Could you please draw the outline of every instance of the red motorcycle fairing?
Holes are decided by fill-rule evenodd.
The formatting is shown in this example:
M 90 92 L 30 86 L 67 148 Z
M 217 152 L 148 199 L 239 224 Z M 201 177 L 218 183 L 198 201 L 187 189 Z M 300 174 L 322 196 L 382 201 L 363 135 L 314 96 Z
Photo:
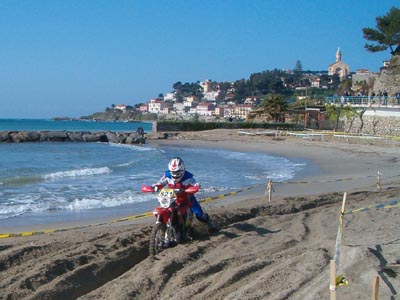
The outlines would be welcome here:
M 173 210 L 174 209 L 168 208 L 157 207 L 153 210 L 153 214 L 157 219 L 157 221 L 162 222 L 162 223 L 167 224 L 169 218 Z

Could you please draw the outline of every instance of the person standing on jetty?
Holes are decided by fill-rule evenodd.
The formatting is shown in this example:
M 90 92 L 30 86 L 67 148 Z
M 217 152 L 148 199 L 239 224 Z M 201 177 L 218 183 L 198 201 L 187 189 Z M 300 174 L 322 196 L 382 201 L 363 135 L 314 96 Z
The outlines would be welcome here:
M 195 215 L 198 220 L 208 225 L 210 231 L 213 232 L 217 231 L 217 229 L 207 213 L 203 212 L 202 208 L 193 194 L 186 193 L 184 190 L 190 187 L 196 187 L 198 191 L 200 186 L 194 178 L 192 173 L 186 171 L 185 166 L 183 160 L 179 157 L 175 157 L 170 160 L 168 165 L 168 169 L 156 184 L 153 184 L 152 186 L 155 192 L 159 190 L 167 184 L 169 188 L 178 189 L 180 193 L 184 193 L 189 200 L 191 210 Z

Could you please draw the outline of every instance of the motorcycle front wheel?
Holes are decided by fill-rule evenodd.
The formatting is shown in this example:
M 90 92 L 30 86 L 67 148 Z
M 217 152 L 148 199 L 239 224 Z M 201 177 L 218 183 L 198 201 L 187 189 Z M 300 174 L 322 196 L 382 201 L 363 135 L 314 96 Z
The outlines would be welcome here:
M 149 252 L 150 257 L 154 256 L 162 251 L 164 247 L 164 242 L 166 229 L 166 225 L 162 223 L 159 223 L 154 226 L 150 235 Z

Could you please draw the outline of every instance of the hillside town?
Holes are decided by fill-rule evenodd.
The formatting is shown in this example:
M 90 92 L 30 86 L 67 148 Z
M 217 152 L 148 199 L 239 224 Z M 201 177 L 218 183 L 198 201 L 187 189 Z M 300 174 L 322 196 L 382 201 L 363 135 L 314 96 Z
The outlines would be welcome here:
M 179 93 L 179 86 L 173 91 L 151 99 L 147 102 L 132 106 L 124 104 L 112 105 L 111 110 L 127 113 L 134 110 L 136 116 L 141 115 L 141 118 L 174 119 L 191 119 L 196 118 L 207 121 L 224 120 L 245 120 L 253 113 L 266 97 L 266 94 L 259 91 L 252 91 L 252 95 L 244 95 L 238 98 L 238 82 L 232 82 L 221 87 L 222 83 L 217 83 L 208 79 L 195 84 L 200 90 L 187 94 Z M 375 90 L 374 86 L 381 72 L 372 72 L 366 69 L 359 69 L 354 72 L 350 72 L 350 66 L 343 61 L 341 49 L 337 48 L 335 62 L 329 65 L 326 71 L 303 71 L 299 60 L 294 70 L 280 71 L 279 84 L 274 84 L 282 88 L 278 91 L 267 91 L 271 93 L 285 91 L 291 97 L 284 99 L 289 103 L 297 103 L 308 100 L 318 104 L 329 102 L 336 98 L 337 101 L 343 101 L 343 98 L 372 103 L 376 102 L 375 96 L 380 103 L 381 97 L 386 97 L 386 105 L 389 103 L 398 105 L 400 101 L 400 90 L 392 90 L 390 94 L 385 90 Z M 384 61 L 381 70 L 389 67 L 389 61 Z M 293 80 L 294 75 L 299 75 L 297 80 Z

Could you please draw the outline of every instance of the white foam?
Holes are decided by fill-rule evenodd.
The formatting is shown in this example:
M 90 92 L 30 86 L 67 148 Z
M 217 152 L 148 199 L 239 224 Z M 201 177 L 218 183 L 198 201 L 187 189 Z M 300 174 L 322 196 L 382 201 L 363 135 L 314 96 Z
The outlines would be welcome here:
M 110 143 L 108 144 L 112 147 L 116 147 L 125 148 L 140 152 L 147 151 L 154 151 L 155 149 L 151 147 L 145 146 L 139 146 L 135 145 L 123 144 Z
M 79 199 L 76 199 L 67 205 L 66 204 L 65 209 L 72 210 L 94 209 L 97 208 L 105 208 L 116 207 L 128 204 L 149 201 L 149 197 L 147 195 L 134 193 L 130 191 L 125 192 L 117 195 L 109 196 L 105 196 L 101 195 L 91 196 Z
M 111 173 L 111 170 L 107 167 L 101 167 L 99 168 L 86 168 L 73 170 L 63 171 L 47 174 L 42 177 L 47 180 L 55 180 L 61 178 L 72 177 L 89 176 L 106 174 Z

